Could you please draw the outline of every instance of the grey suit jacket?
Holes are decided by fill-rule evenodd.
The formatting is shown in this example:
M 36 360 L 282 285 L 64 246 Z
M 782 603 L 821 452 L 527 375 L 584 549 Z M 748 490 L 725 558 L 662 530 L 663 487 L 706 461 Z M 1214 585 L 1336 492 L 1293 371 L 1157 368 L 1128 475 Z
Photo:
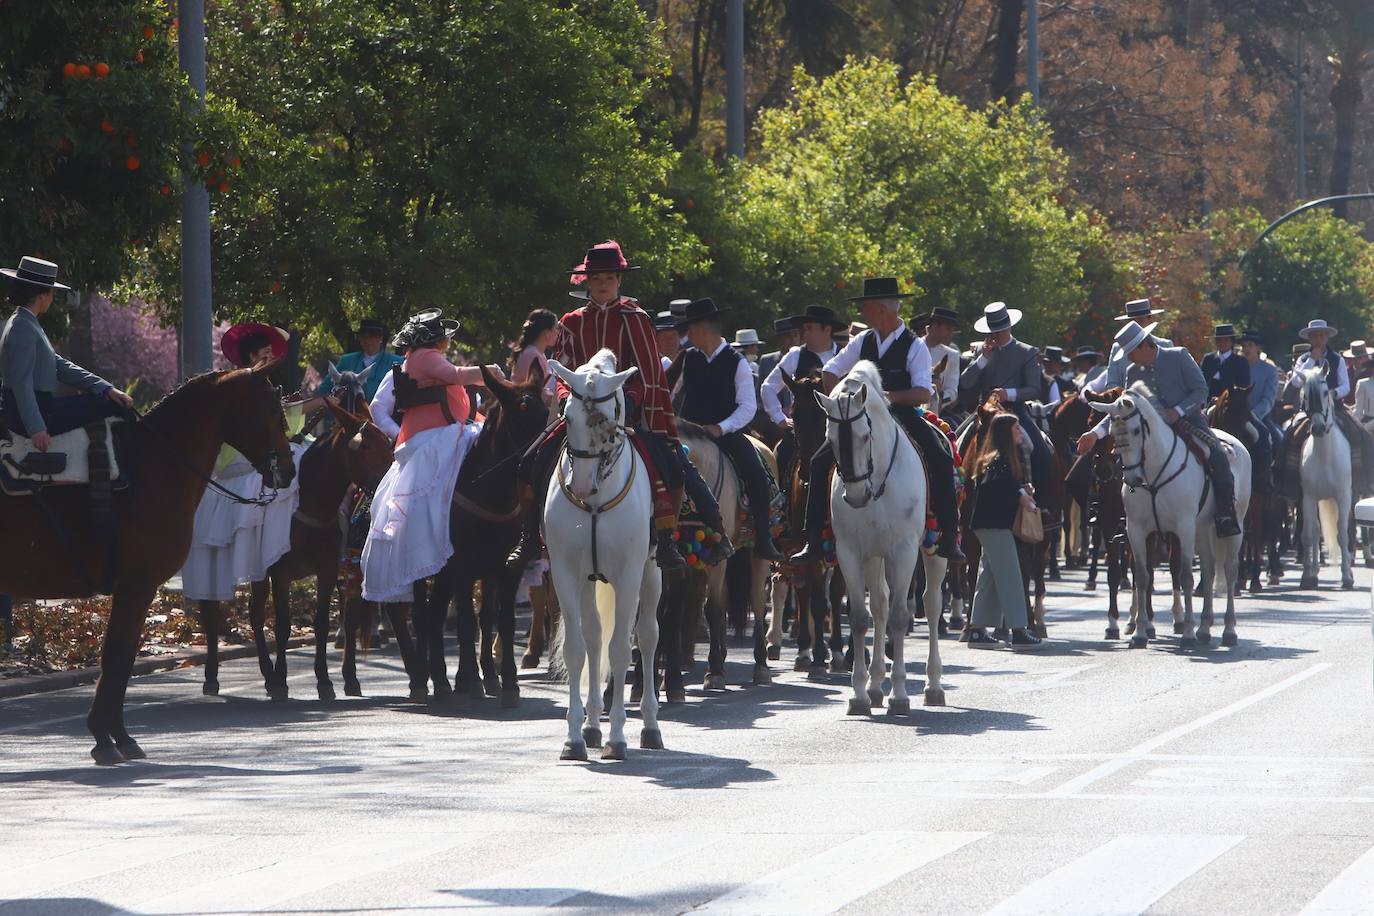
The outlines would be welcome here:
M 63 358 L 54 351 L 37 317 L 26 309 L 19 307 L 6 323 L 0 335 L 0 383 L 15 399 L 24 425 L 31 436 L 47 428 L 39 410 L 35 392 L 55 393 L 59 382 L 100 396 L 112 387 L 108 382 Z
M 1250 365 L 1250 377 L 1252 388 L 1250 396 L 1253 417 L 1262 422 L 1267 422 L 1278 395 L 1278 375 L 1276 367 L 1271 363 L 1261 359 Z
M 1184 415 L 1198 420 L 1208 397 L 1208 386 L 1200 367 L 1186 348 L 1161 346 L 1155 362 L 1148 367 L 1129 362 L 1126 372 L 1126 387 L 1143 382 L 1154 395 L 1152 402 L 1156 409 L 1174 408 Z
M 1041 369 L 1038 349 L 1013 338 L 1006 346 L 1000 347 L 988 357 L 984 366 L 979 367 L 979 360 L 974 360 L 962 371 L 959 381 L 959 402 L 964 409 L 971 410 L 992 390 L 997 388 L 1016 389 L 1013 403 L 1039 399 L 1041 392 Z
M 1106 370 L 1107 374 L 1106 388 L 1126 387 L 1126 370 L 1130 363 L 1127 357 L 1123 354 L 1119 345 L 1113 341 Z M 1152 335 L 1157 345 L 1163 348 L 1174 346 L 1170 339 L 1160 337 Z

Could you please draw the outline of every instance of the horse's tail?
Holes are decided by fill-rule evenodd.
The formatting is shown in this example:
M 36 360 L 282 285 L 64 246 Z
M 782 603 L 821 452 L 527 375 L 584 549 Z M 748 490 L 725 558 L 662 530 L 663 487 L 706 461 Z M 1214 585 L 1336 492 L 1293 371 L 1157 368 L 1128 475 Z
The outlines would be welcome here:
M 1317 503 L 1322 536 L 1333 556 L 1337 556 L 1337 562 L 1344 562 L 1338 555 L 1339 550 L 1338 529 L 1338 506 L 1335 499 L 1319 499 Z
M 600 624 L 600 647 L 588 647 L 599 652 L 600 659 L 599 670 L 603 677 L 603 682 L 610 677 L 609 645 L 615 624 L 616 610 L 616 602 L 614 590 L 608 583 L 597 582 L 595 588 L 595 601 Z M 600 691 L 602 684 L 589 685 L 589 690 Z
M 728 623 L 738 639 L 744 635 L 748 624 L 750 593 L 752 584 L 753 560 L 751 551 L 740 551 L 727 559 L 724 575 Z
M 548 675 L 550 680 L 556 683 L 567 683 L 568 675 L 564 654 L 565 648 L 565 631 L 564 622 L 561 615 L 556 616 L 550 615 L 549 624 L 553 629 L 550 645 L 548 668 Z

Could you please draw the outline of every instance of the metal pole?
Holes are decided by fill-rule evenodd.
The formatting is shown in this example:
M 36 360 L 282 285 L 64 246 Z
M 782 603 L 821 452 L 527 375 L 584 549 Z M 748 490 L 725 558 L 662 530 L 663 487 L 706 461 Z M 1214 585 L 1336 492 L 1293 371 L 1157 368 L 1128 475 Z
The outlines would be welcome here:
M 1296 147 L 1296 187 L 1298 199 L 1307 198 L 1307 177 L 1305 127 L 1305 86 L 1304 73 L 1305 63 L 1304 58 L 1305 42 L 1303 33 L 1299 31 L 1297 37 L 1296 70 L 1296 126 L 1297 130 Z
M 742 159 L 745 147 L 744 62 L 744 15 L 743 0 L 728 0 L 726 32 L 727 101 L 727 155 Z
M 211 279 L 210 226 L 209 195 L 202 183 L 187 175 L 182 197 L 182 318 L 181 341 L 182 371 L 186 376 L 212 369 L 212 335 L 213 313 Z M 179 33 L 178 44 L 180 64 L 203 106 L 206 84 L 204 0 L 178 0 Z
M 1027 86 L 1033 102 L 1038 106 L 1040 102 L 1040 87 L 1038 70 L 1039 54 L 1039 29 L 1038 0 L 1027 0 Z

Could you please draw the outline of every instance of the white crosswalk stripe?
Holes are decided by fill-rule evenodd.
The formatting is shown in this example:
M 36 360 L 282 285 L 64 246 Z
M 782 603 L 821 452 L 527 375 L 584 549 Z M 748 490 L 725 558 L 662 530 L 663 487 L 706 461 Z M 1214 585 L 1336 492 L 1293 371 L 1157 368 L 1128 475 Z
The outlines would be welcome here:
M 1242 836 L 1201 836 L 1125 835 L 1112 840 L 1034 882 L 988 911 L 987 916 L 1120 916 L 1140 913 L 1191 875 L 1242 841 Z
M 9 859 L 0 870 L 0 903 L 42 895 L 68 885 L 120 871 L 138 864 L 196 851 L 223 842 L 223 837 L 209 837 L 191 838 L 175 835 L 118 838 L 92 847 L 83 846 L 29 865 L 17 865 Z
M 860 836 L 740 887 L 694 910 L 694 914 L 754 916 L 804 916 L 830 913 L 937 859 L 949 854 L 986 835 L 979 833 L 941 832 L 875 832 Z
M 1369 913 L 1374 906 L 1374 847 L 1360 857 L 1339 875 L 1302 910 L 1301 916 L 1356 916 Z

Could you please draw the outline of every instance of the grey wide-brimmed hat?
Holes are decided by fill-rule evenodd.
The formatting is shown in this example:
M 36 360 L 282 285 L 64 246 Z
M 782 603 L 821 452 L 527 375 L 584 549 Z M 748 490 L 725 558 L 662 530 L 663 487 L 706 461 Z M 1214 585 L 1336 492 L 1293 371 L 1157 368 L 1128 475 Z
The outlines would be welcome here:
M 71 287 L 56 281 L 58 266 L 54 263 L 35 257 L 23 256 L 17 268 L 0 268 L 0 273 L 19 283 L 42 289 L 69 291 Z
M 757 330 L 752 328 L 743 328 L 737 330 L 732 345 L 737 348 L 749 346 L 756 346 L 761 344 Z
M 1132 323 L 1122 327 L 1115 336 L 1115 342 L 1120 348 L 1123 355 L 1127 356 L 1142 343 L 1150 337 L 1154 329 L 1159 325 L 1157 321 L 1144 326 Z
M 1299 330 L 1298 335 L 1304 340 L 1308 340 L 1311 333 L 1321 331 L 1327 332 L 1329 335 L 1333 336 L 1338 333 L 1337 329 L 1328 325 L 1324 319 L 1312 319 L 1306 327 Z
M 1149 298 L 1128 301 L 1125 305 L 1125 313 L 1117 316 L 1115 320 L 1119 321 L 1140 319 L 1162 314 L 1165 310 L 1152 308 L 1152 303 Z

